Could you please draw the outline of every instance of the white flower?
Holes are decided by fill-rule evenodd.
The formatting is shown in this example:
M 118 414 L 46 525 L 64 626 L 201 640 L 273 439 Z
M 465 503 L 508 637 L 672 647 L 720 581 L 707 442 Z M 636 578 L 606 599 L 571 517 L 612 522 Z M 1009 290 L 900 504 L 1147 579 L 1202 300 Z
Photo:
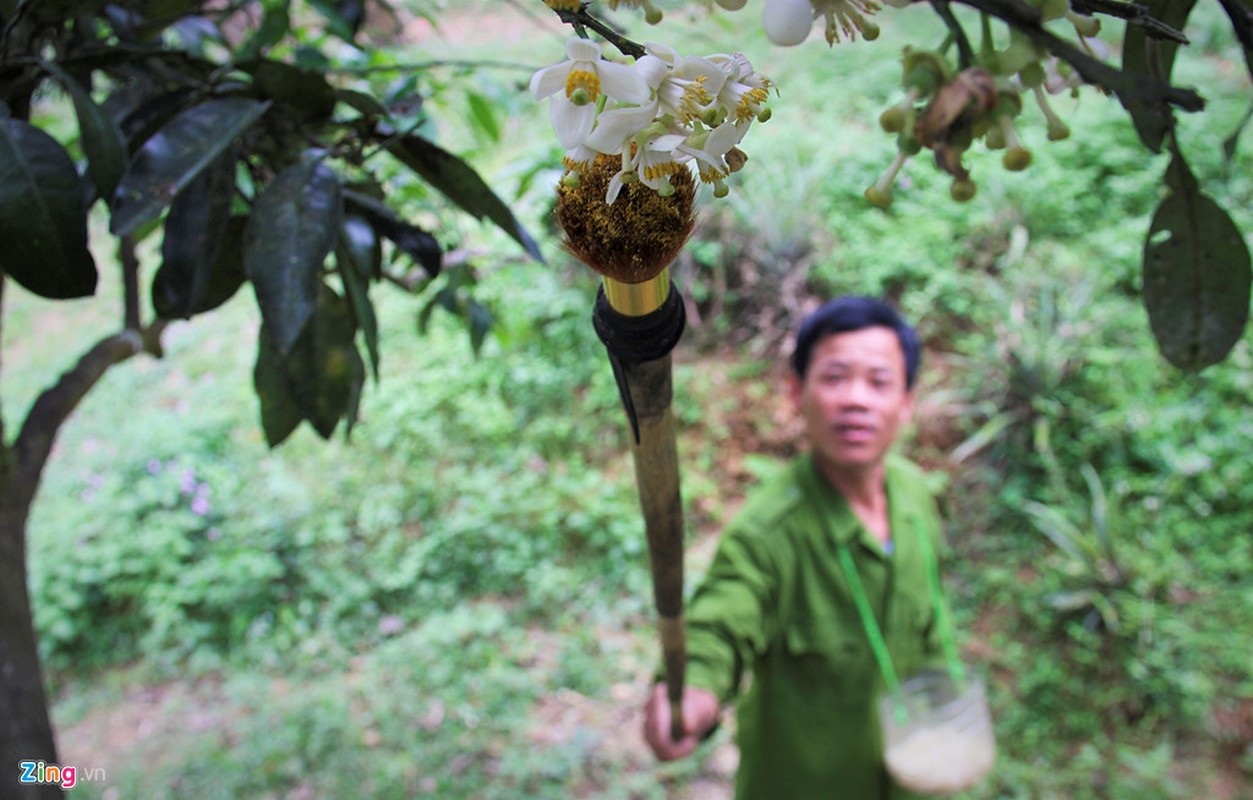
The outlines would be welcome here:
M 630 144 L 623 147 L 622 154 L 622 170 L 610 180 L 606 196 L 606 204 L 613 204 L 624 184 L 638 180 L 665 197 L 674 192 L 668 177 L 685 168 L 684 164 L 691 157 L 676 152 L 676 148 L 683 142 L 684 135 L 668 132 L 663 124 L 657 123 L 633 136 Z
M 647 52 L 635 66 L 652 89 L 659 107 L 659 114 L 669 114 L 685 125 L 701 118 L 725 82 L 727 74 L 708 59 L 693 56 L 679 58 L 675 50 L 664 45 L 650 43 L 646 45 Z
M 595 121 L 597 104 L 602 94 L 627 103 L 643 103 L 649 99 L 649 87 L 632 67 L 601 59 L 599 46 L 585 39 L 573 38 L 566 42 L 567 61 L 541 69 L 532 76 L 530 90 L 537 99 L 550 98 L 550 117 L 560 145 L 568 150 L 583 141 L 591 131 Z
M 653 123 L 656 115 L 656 103 L 651 103 L 647 105 L 615 108 L 601 113 L 591 134 L 586 140 L 587 146 L 596 151 L 608 154 L 618 154 L 628 147 L 627 142 Z
M 728 122 L 709 130 L 699 130 L 690 135 L 676 148 L 676 152 L 693 157 L 697 165 L 700 179 L 704 182 L 716 184 L 729 175 L 732 170 L 725 160 L 725 155 L 738 145 L 747 131 L 749 123 L 732 123 Z
M 730 118 L 738 122 L 756 118 L 763 110 L 768 97 L 768 89 L 772 85 L 768 78 L 755 72 L 749 62 L 742 54 L 738 54 L 709 56 L 709 60 L 726 74 L 726 79 L 716 97 L 717 104 L 726 110 Z

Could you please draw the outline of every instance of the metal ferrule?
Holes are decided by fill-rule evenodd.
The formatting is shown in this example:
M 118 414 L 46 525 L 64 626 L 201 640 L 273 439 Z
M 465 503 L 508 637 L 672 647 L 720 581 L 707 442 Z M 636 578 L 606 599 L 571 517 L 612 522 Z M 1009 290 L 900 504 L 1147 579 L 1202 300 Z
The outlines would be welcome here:
M 606 300 L 614 311 L 626 316 L 645 316 L 660 308 L 668 299 L 670 288 L 669 268 L 664 268 L 658 275 L 646 281 L 638 283 L 626 283 L 607 277 L 603 278 Z

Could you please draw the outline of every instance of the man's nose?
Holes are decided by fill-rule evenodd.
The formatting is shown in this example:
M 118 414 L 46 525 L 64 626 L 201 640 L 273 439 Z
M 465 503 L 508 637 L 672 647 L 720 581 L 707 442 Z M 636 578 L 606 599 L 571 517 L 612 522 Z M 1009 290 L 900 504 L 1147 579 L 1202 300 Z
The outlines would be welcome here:
M 838 394 L 838 399 L 841 405 L 847 406 L 862 407 L 868 406 L 871 394 L 871 389 L 867 381 L 859 379 L 854 379 L 845 382 Z

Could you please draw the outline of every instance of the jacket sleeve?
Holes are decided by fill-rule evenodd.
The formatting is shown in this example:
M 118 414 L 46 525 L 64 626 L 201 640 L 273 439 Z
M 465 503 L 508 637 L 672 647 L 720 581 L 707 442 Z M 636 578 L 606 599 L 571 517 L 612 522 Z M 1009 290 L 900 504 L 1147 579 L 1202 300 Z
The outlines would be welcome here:
M 731 701 L 739 691 L 745 673 L 775 637 L 779 625 L 778 594 L 780 579 L 777 554 L 772 552 L 768 541 L 745 524 L 733 524 L 723 536 L 709 570 L 692 599 L 687 616 L 688 624 L 687 636 L 688 652 L 687 684 L 713 691 L 722 702 Z

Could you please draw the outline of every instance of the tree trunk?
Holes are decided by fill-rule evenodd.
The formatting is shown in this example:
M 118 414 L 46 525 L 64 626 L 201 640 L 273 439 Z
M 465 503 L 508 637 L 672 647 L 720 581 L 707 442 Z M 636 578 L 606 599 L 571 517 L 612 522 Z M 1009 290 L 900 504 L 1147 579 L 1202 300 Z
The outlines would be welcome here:
M 29 798 L 60 798 L 65 795 L 57 784 L 31 784 L 21 782 L 20 762 L 31 761 L 59 765 L 44 687 L 28 591 L 26 563 L 26 526 L 33 496 L 13 470 L 0 473 L 0 797 Z

